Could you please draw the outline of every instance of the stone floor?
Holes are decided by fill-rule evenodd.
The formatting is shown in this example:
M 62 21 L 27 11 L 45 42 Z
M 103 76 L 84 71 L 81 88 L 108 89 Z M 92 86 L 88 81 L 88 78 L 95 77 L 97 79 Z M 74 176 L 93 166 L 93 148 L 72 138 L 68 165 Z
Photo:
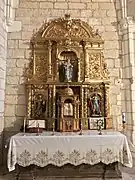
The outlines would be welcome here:
M 135 180 L 135 167 L 131 168 L 122 167 L 121 169 L 122 171 L 123 176 L 123 180 Z
M 122 174 L 123 176 L 123 180 L 135 180 L 135 167 L 131 168 L 121 167 Z M 44 177 L 40 178 L 40 177 L 35 180 L 56 180 L 54 179 L 61 180 L 81 180 L 79 179 L 84 180 L 103 180 L 98 178 L 98 179 L 93 178 L 95 179 L 91 178 L 93 179 L 89 178 L 70 178 L 72 179 L 66 178 L 54 178 L 56 179 L 52 178 L 42 178 Z M 7 175 L 0 175 L 0 180 L 16 180 L 15 175 L 9 174 L 5 174 Z M 26 178 L 24 179 L 22 178 L 18 180 L 31 180 L 33 179 L 30 177 L 27 179 Z M 115 180 L 113 179 L 108 179 L 111 180 Z

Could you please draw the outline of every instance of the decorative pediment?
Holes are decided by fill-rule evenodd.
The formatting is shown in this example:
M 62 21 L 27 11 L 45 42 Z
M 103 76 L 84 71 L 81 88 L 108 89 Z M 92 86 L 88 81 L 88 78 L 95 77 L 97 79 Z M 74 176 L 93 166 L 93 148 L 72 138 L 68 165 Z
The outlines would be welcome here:
M 80 20 L 81 19 L 72 19 L 69 14 L 66 14 L 64 18 L 60 18 L 52 20 L 53 21 L 45 22 L 43 25 L 40 30 L 35 36 L 35 37 L 40 36 L 40 38 L 54 40 L 63 40 L 68 39 L 80 41 L 81 40 L 93 41 L 97 41 L 102 42 L 101 36 L 99 34 L 97 29 L 95 32 L 94 32 L 92 28 L 85 22 Z

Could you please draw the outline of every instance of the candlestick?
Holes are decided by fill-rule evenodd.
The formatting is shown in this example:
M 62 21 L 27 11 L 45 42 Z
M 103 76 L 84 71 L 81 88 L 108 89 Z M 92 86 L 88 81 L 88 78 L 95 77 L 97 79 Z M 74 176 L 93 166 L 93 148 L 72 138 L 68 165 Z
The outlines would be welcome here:
M 81 126 L 79 135 L 82 135 L 82 122 L 81 125 L 79 126 Z
M 37 135 L 39 135 L 39 124 L 38 122 L 37 129 L 38 127 L 37 131 Z
M 55 129 L 55 125 L 53 121 L 53 130 L 52 135 L 54 135 Z
M 99 135 L 102 135 L 102 126 L 99 126 Z
M 26 124 L 26 118 L 24 118 L 23 127 L 23 131 L 25 134 L 25 130 L 26 126 L 25 128 Z

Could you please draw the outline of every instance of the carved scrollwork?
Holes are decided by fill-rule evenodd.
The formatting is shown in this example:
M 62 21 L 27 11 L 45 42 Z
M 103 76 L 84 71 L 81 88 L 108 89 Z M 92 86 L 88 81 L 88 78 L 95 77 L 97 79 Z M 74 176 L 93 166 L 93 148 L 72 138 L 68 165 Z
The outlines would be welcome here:
M 92 79 L 98 80 L 99 79 L 108 79 L 108 75 L 109 76 L 106 63 L 105 63 L 101 53 L 92 53 L 94 54 L 89 53 L 89 66 L 90 64 L 89 69 L 89 78 Z
M 101 63 L 100 54 L 89 54 L 89 62 L 90 66 L 88 67 L 90 67 L 89 72 L 90 79 L 100 79 L 101 77 L 101 71 L 100 73 L 101 69 Z
M 39 82 L 37 81 L 46 82 L 47 80 L 48 69 L 47 66 L 47 61 L 46 56 L 41 54 L 42 55 L 36 55 L 34 56 L 35 60 L 35 63 L 31 62 L 30 63 L 29 69 L 28 69 L 27 73 L 28 81 L 29 81 L 33 80 Z M 34 65 L 35 67 L 35 74 L 33 70 L 34 69 Z
M 52 21 L 48 23 L 47 24 L 49 25 L 44 24 L 44 25 L 41 29 L 41 31 L 42 37 L 54 39 L 62 38 L 66 39 L 70 37 L 72 39 L 82 39 L 83 36 L 83 39 L 93 39 L 95 38 L 101 40 L 101 36 L 93 31 L 91 27 L 85 22 L 84 22 L 79 19 L 71 19 L 70 15 L 66 14 L 64 18 L 60 18 Z
M 89 85 L 89 90 L 90 92 L 94 92 L 103 91 L 104 89 L 104 84 L 91 84 L 93 85 Z
M 75 46 L 79 46 L 80 44 L 80 42 L 74 41 L 69 38 L 69 39 L 62 41 L 64 40 L 59 41 L 58 44 L 62 46 L 68 46 L 66 47 Z
M 46 68 L 47 59 L 45 59 L 45 56 L 39 55 L 41 56 L 36 56 L 36 64 L 37 62 L 36 71 L 36 76 L 39 80 L 39 78 L 45 81 L 47 78 L 47 66 Z
M 72 24 L 72 25 L 73 27 L 71 28 L 73 29 L 69 31 L 69 30 L 65 28 L 61 28 L 59 30 L 59 27 L 57 25 L 52 27 L 49 31 L 49 33 L 48 31 L 45 37 L 47 37 L 45 38 L 51 37 L 52 39 L 57 37 L 57 36 L 66 38 L 68 37 L 77 38 L 81 38 L 83 36 L 85 38 L 89 38 L 88 34 L 83 28 L 75 26 L 73 26 L 74 25 L 76 24 Z M 62 25 L 65 27 L 64 24 Z

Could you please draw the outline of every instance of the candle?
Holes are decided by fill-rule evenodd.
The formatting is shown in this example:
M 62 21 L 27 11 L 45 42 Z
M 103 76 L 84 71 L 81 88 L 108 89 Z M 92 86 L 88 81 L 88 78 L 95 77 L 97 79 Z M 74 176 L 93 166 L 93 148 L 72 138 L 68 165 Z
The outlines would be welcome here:
M 123 111 L 122 113 L 122 122 L 125 123 L 126 123 L 125 113 Z
M 79 125 L 81 126 L 79 135 L 82 135 L 82 123 Z
M 54 127 L 55 124 L 53 122 L 53 133 L 55 128 Z
M 54 134 L 55 129 L 54 126 L 55 124 L 53 122 L 53 126 L 52 137 Z

